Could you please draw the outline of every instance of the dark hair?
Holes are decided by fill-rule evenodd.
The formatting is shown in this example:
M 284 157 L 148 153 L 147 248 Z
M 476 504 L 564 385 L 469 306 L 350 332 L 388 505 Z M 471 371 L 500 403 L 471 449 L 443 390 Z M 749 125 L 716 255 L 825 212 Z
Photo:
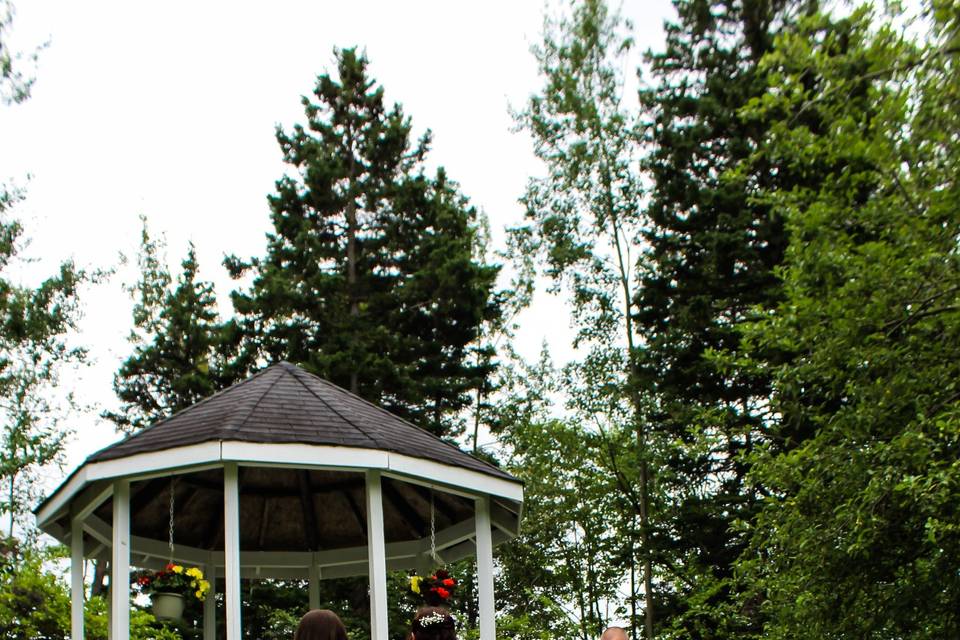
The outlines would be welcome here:
M 347 640 L 346 629 L 339 617 L 332 611 L 324 609 L 316 609 L 310 611 L 302 617 L 295 633 L 294 640 Z
M 455 622 L 448 610 L 442 607 L 430 606 L 423 606 L 415 614 L 412 626 L 412 634 L 415 640 L 456 640 Z M 426 617 L 431 620 L 426 624 L 422 622 Z

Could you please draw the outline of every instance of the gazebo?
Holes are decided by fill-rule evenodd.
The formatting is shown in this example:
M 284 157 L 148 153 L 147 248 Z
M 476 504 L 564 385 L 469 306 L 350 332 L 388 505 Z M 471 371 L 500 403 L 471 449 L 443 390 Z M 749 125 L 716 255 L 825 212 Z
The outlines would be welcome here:
M 320 606 L 318 581 L 329 578 L 368 575 L 372 640 L 388 640 L 386 571 L 404 569 L 429 570 L 436 560 L 448 562 L 476 554 L 481 640 L 495 640 L 492 547 L 518 534 L 524 492 L 521 481 L 374 405 L 291 364 L 282 362 L 90 456 L 35 511 L 39 528 L 71 547 L 72 639 L 83 639 L 83 561 L 85 557 L 110 560 L 110 640 L 129 639 L 130 593 L 128 588 L 130 567 L 159 568 L 171 560 L 200 567 L 208 577 L 224 579 L 226 640 L 241 640 L 240 577 L 307 579 L 311 608 Z M 212 588 L 203 605 L 203 640 L 215 640 L 215 600 Z

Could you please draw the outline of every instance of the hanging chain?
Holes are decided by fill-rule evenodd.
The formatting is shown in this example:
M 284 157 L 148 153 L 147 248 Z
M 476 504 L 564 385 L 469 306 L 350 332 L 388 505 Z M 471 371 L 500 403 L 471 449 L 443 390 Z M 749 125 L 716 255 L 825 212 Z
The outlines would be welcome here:
M 434 494 L 431 488 L 430 499 L 430 532 L 431 552 L 431 556 L 434 561 L 438 563 L 440 562 L 436 549 L 435 520 Z
M 174 541 L 174 517 L 176 477 L 172 477 L 170 484 L 169 513 L 169 562 L 172 563 L 175 550 Z

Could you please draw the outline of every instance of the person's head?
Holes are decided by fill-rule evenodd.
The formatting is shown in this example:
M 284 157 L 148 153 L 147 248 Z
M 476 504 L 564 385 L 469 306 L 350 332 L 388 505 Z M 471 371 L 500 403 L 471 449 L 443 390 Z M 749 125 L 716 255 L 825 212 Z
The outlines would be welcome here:
M 601 640 L 629 640 L 626 631 L 622 627 L 612 626 L 606 629 L 601 636 Z
M 341 620 L 334 612 L 324 609 L 316 609 L 310 611 L 302 617 L 295 633 L 294 640 L 347 640 L 346 630 Z
M 425 606 L 420 608 L 415 614 L 412 626 L 412 634 L 415 640 L 456 640 L 455 622 L 448 610 L 442 607 Z

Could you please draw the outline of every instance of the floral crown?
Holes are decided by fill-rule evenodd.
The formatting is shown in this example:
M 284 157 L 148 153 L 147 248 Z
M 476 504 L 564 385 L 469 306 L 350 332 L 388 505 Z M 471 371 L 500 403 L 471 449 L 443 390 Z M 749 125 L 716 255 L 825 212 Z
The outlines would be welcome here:
M 452 615 L 439 612 L 434 612 L 416 619 L 413 625 L 415 629 L 427 629 L 432 627 L 445 628 L 455 628 L 455 621 Z

